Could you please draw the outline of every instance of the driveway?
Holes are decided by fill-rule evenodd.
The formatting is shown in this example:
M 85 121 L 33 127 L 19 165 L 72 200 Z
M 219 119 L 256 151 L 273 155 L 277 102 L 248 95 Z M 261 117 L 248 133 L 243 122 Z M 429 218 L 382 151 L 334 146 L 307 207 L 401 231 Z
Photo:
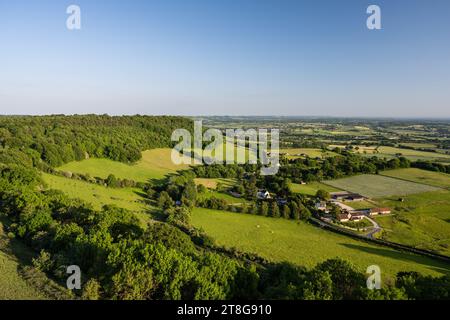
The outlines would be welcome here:
M 367 216 L 364 218 L 368 220 L 372 223 L 373 227 L 373 228 L 368 234 L 367 232 L 366 237 L 373 239 L 374 239 L 374 234 L 375 234 L 382 230 L 382 229 L 376 221 Z

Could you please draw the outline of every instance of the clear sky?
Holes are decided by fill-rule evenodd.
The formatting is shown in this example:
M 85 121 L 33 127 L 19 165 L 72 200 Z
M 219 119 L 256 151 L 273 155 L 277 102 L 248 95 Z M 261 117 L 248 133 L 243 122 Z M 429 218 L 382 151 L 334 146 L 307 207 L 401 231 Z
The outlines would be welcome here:
M 391 117 L 450 117 L 450 0 L 370 0 L 292 0 L 131 0 L 127 1 L 79 0 L 62 1 L 30 0 L 0 0 L 0 114 L 102 113 L 115 114 L 238 115 L 299 115 Z M 380 5 L 382 15 L 382 30 L 371 31 L 366 28 L 366 8 L 371 4 Z M 80 5 L 82 30 L 70 31 L 66 28 L 66 8 L 72 4 Z

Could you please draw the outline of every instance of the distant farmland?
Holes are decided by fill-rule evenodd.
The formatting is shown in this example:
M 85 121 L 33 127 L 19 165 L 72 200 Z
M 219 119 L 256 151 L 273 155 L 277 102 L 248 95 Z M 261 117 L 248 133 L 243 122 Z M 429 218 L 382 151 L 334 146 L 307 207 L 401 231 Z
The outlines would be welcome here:
M 393 178 L 379 175 L 369 175 L 359 175 L 347 178 L 325 181 L 323 183 L 339 189 L 357 193 L 372 198 L 379 198 L 397 195 L 399 196 L 440 190 L 440 188 L 435 187 L 418 183 Z

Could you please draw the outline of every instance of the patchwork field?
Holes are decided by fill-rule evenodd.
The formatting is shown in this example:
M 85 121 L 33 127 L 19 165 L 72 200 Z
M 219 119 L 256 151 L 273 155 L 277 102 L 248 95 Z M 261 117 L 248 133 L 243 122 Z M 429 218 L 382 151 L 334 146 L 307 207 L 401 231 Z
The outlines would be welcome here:
M 367 174 L 365 175 L 359 175 L 347 178 L 325 181 L 323 183 L 339 189 L 357 193 L 370 198 L 378 198 L 390 196 L 399 196 L 439 190 L 439 188 L 414 182 L 407 181 L 379 175 L 371 175 Z
M 143 199 L 139 194 L 139 190 L 131 188 L 110 188 L 85 182 L 52 175 L 43 173 L 42 175 L 49 188 L 59 190 L 65 193 L 71 198 L 75 198 L 80 199 L 92 204 L 95 209 L 100 209 L 105 205 L 115 205 L 122 208 L 130 210 L 136 213 L 141 220 L 145 221 L 149 218 L 147 213 L 150 207 L 143 203 Z
M 109 174 L 113 174 L 117 177 L 123 179 L 131 179 L 140 182 L 146 182 L 151 179 L 160 179 L 171 173 L 181 170 L 189 168 L 189 165 L 176 165 L 172 162 L 171 157 L 172 149 L 166 148 L 155 149 L 144 151 L 142 154 L 142 159 L 135 164 L 130 165 L 107 159 L 103 159 L 93 158 L 81 161 L 71 162 L 60 167 L 58 169 L 63 171 L 67 171 L 84 174 L 89 174 L 94 177 L 106 178 Z
M 314 196 L 317 192 L 319 189 L 324 190 L 328 192 L 334 192 L 341 191 L 338 189 L 330 186 L 319 182 L 310 182 L 305 185 L 293 183 L 290 184 L 290 188 L 292 192 L 302 194 Z
M 382 199 L 376 199 L 379 204 L 393 209 L 393 215 L 375 218 L 383 229 L 382 237 L 387 240 L 400 243 L 406 244 L 420 248 L 430 250 L 450 256 L 450 192 L 446 190 L 440 190 L 440 191 L 409 195 L 404 197 L 402 202 L 398 201 L 398 197 L 390 197 Z
M 450 175 L 443 173 L 428 171 L 415 168 L 409 168 L 405 169 L 402 169 L 385 171 L 380 174 L 382 175 L 405 180 L 420 183 L 438 187 L 446 188 L 450 188 Z
M 355 240 L 344 236 L 329 232 L 302 222 L 298 222 L 282 219 L 276 219 L 252 215 L 225 212 L 206 209 L 194 209 L 191 221 L 194 226 L 203 228 L 205 232 L 214 238 L 218 244 L 230 248 L 235 247 L 241 251 L 255 253 L 269 260 L 278 262 L 287 261 L 300 265 L 311 267 L 327 259 L 338 257 L 349 260 L 363 271 L 370 265 L 376 264 L 380 266 L 384 278 L 391 278 L 399 271 L 413 270 L 431 275 L 450 274 L 450 269 L 448 265 L 423 257 L 407 253 L 402 253 L 386 247 L 382 247 Z

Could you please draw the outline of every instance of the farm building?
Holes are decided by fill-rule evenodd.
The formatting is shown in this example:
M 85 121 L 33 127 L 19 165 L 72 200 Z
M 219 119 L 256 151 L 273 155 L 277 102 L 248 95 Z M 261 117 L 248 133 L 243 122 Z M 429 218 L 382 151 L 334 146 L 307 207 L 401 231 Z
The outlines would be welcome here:
M 346 222 L 350 221 L 351 215 L 349 212 L 344 212 L 338 215 L 338 220 L 341 222 Z
M 356 212 L 351 212 L 350 215 L 350 220 L 353 221 L 359 221 L 363 219 L 366 215 L 365 214 L 361 212 L 355 211 Z
M 360 201 L 365 200 L 365 197 L 361 195 L 356 193 L 342 192 L 335 192 L 330 194 L 333 200 L 342 201 Z
M 374 215 L 385 214 L 389 214 L 391 213 L 391 209 L 389 208 L 371 208 L 369 212 L 369 213 L 372 217 Z
M 271 199 L 271 197 L 270 193 L 266 190 L 262 189 L 257 192 L 257 199 L 262 200 Z
M 327 207 L 327 203 L 324 201 L 319 201 L 315 203 L 315 208 L 320 211 L 326 211 Z

